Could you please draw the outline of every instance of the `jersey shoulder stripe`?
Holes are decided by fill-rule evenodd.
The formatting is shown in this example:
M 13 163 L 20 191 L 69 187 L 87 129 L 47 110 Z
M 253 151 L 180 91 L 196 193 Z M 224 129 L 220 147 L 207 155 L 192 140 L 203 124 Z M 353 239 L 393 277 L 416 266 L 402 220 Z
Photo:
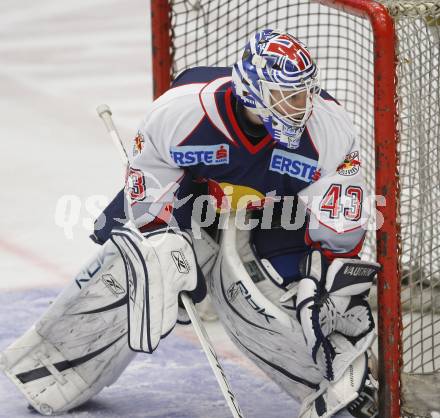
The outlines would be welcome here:
M 230 67 L 194 67 L 183 71 L 178 74 L 172 83 L 172 87 L 176 87 L 187 84 L 198 83 L 208 83 L 216 79 L 223 77 L 231 76 L 232 71 Z
M 332 101 L 339 105 L 340 105 L 339 101 L 337 100 L 330 94 L 325 90 L 323 89 L 321 89 L 320 93 L 320 97 L 325 100 L 328 101 Z
M 205 85 L 201 90 L 199 96 L 201 105 L 206 115 L 210 121 L 228 140 L 230 142 L 236 146 L 238 145 L 229 132 L 222 118 L 218 107 L 216 94 L 230 84 L 231 80 L 231 76 L 219 78 Z

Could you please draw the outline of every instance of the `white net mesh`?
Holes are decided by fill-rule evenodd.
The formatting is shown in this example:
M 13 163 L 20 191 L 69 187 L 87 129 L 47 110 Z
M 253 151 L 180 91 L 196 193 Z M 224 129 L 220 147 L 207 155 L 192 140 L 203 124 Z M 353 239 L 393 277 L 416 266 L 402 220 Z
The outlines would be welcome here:
M 401 243 L 400 256 L 402 274 L 403 330 L 403 364 L 404 368 L 403 391 L 405 416 L 428 416 L 428 410 L 439 410 L 440 332 L 440 131 L 439 41 L 440 0 L 433 2 L 383 0 L 395 20 L 398 43 L 398 104 L 399 156 Z M 285 29 L 300 39 L 309 47 L 321 70 L 322 87 L 339 100 L 351 114 L 360 135 L 364 166 L 370 194 L 374 195 L 374 117 L 373 40 L 369 21 L 313 3 L 297 0 L 242 1 L 200 0 L 176 0 L 172 2 L 173 59 L 173 75 L 186 68 L 194 66 L 230 66 L 237 58 L 249 35 L 259 29 L 266 27 Z M 369 233 L 363 256 L 375 258 L 374 233 Z M 420 375 L 425 376 L 425 385 L 420 385 Z
M 406 374 L 403 379 L 403 409 L 411 416 L 427 416 L 432 409 L 440 410 L 439 384 L 440 364 L 440 191 L 439 183 L 440 167 L 439 50 L 440 2 L 404 2 L 388 1 L 387 6 L 394 17 L 398 39 L 397 53 L 398 59 L 397 75 L 398 79 L 398 125 L 400 138 L 399 147 L 400 208 L 401 224 L 401 245 L 403 324 L 403 367 Z

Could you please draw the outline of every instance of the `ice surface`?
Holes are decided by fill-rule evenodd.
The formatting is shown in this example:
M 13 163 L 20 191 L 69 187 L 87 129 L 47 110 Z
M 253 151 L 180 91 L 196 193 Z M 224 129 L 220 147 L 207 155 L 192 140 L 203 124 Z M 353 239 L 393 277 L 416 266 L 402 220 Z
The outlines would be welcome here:
M 123 3 L 115 1 L 84 0 L 68 3 L 45 0 L 41 2 L 21 1 L 19 5 L 11 0 L 5 0 L 0 7 L 0 177 L 1 181 L 0 258 L 2 277 L 0 288 L 7 290 L 37 285 L 53 285 L 68 280 L 89 255 L 94 245 L 88 238 L 88 230 L 82 224 L 94 218 L 85 205 L 98 194 L 110 199 L 124 183 L 121 164 L 102 124 L 95 112 L 95 106 L 105 101 L 111 106 L 118 126 L 124 138 L 131 138 L 135 132 L 151 96 L 151 88 L 147 2 L 135 0 L 128 7 Z M 80 201 L 80 211 L 68 211 L 65 218 L 72 220 L 73 239 L 69 239 L 64 230 L 55 224 L 57 203 L 65 195 L 72 195 Z
M 0 351 L 27 329 L 97 248 L 88 238 L 91 221 L 98 211 L 86 208 L 97 196 L 109 200 L 123 185 L 123 172 L 117 155 L 94 108 L 103 101 L 111 106 L 118 127 L 126 140 L 134 135 L 151 95 L 148 1 L 83 0 L 63 2 L 53 0 L 21 1 L 3 0 L 0 5 L 0 215 Z M 71 413 L 70 417 L 140 417 L 217 418 L 230 416 L 207 362 L 190 327 L 178 329 L 163 341 L 154 356 L 139 355 L 114 386 L 105 390 L 92 401 Z M 298 406 L 233 347 L 218 324 L 211 324 L 210 331 L 246 418 L 296 417 Z M 4 376 L 0 375 L 0 417 L 28 417 L 37 415 L 28 410 L 20 394 Z M 67 211 L 60 211 L 60 203 L 67 197 L 72 204 Z M 71 227 L 63 229 L 60 224 L 70 220 Z

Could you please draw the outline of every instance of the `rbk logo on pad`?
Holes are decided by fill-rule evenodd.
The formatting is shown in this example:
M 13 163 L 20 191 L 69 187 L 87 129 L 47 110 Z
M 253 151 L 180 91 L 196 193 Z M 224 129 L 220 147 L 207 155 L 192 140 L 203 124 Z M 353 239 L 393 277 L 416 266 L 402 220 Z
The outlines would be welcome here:
M 176 266 L 179 272 L 183 274 L 189 274 L 190 269 L 189 264 L 181 251 L 173 251 L 172 250 L 171 255 Z
M 115 279 L 111 274 L 106 274 L 102 276 L 102 280 L 103 282 L 106 286 L 113 294 L 117 296 L 123 294 L 125 294 L 125 290 Z
M 229 164 L 229 144 L 217 144 L 219 145 L 195 146 L 183 146 L 171 147 L 170 152 L 171 157 L 178 166 L 182 167 L 187 166 L 191 166 L 199 164 L 210 165 L 214 165 Z
M 236 283 L 234 282 L 227 290 L 226 294 L 229 302 L 233 303 L 237 297 L 240 291 Z
M 277 172 L 281 174 L 286 174 L 291 177 L 296 178 L 305 182 L 310 183 L 312 180 L 317 167 L 317 161 L 292 152 L 288 152 L 280 149 L 275 149 L 272 154 L 269 170 Z

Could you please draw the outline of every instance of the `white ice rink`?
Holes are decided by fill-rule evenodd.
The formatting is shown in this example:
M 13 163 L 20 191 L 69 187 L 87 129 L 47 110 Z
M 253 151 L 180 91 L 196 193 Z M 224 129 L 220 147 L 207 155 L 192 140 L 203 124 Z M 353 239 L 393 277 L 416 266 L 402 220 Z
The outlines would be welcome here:
M 29 327 L 44 310 L 60 289 L 73 278 L 83 263 L 95 253 L 96 247 L 88 237 L 92 220 L 99 211 L 95 202 L 101 202 L 101 208 L 123 185 L 123 171 L 117 154 L 95 112 L 95 107 L 102 102 L 111 105 L 118 128 L 126 140 L 132 137 L 151 97 L 149 13 L 147 1 L 79 0 L 75 2 L 14 0 L 3 0 L 0 4 L 0 208 L 0 351 Z M 136 417 L 217 418 L 230 416 L 191 328 L 178 329 L 163 342 L 155 355 L 139 355 L 114 386 L 105 390 L 91 402 L 70 414 L 71 417 Z M 246 418 L 296 417 L 298 405 L 239 354 L 225 336 L 219 325 L 213 324 L 210 329 Z M 0 418 L 37 416 L 27 409 L 25 401 L 4 376 L 0 375 Z

